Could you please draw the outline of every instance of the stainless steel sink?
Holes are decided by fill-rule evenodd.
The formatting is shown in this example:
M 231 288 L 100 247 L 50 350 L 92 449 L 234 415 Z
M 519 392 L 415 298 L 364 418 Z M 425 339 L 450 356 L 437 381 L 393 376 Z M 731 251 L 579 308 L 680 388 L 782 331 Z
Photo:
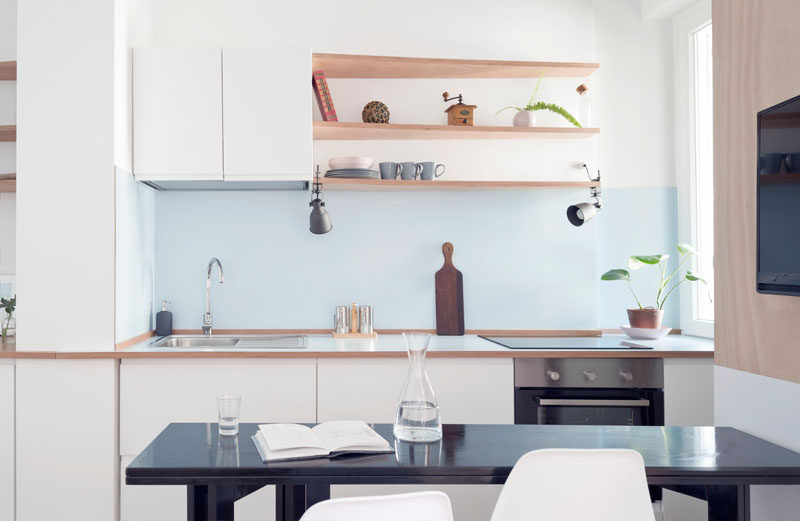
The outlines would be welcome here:
M 201 335 L 172 335 L 153 342 L 152 347 L 176 348 L 196 348 L 203 349 L 228 347 L 232 348 L 271 349 L 279 348 L 288 349 L 302 349 L 307 347 L 307 335 L 238 335 L 234 336 L 222 335 L 205 336 Z

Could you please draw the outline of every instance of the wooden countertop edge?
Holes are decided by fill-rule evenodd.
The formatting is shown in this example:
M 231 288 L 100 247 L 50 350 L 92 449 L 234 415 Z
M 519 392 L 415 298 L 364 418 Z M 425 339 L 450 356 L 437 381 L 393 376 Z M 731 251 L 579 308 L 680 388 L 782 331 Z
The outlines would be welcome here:
M 385 352 L 368 352 L 350 351 L 346 352 L 324 351 L 302 351 L 279 352 L 275 351 L 231 352 L 163 352 L 118 351 L 114 352 L 59 352 L 49 357 L 59 359 L 229 359 L 262 358 L 285 359 L 407 359 L 406 353 L 401 351 Z M 512 358 L 691 358 L 714 358 L 714 351 L 665 351 L 643 350 L 588 350 L 582 351 L 560 350 L 542 350 L 522 351 L 518 350 L 500 351 L 465 351 L 455 350 L 451 351 L 429 351 L 427 357 L 432 359 Z
M 28 351 L 0 351 L 0 359 L 56 359 L 56 352 Z M 114 354 L 112 353 L 103 353 L 106 354 Z

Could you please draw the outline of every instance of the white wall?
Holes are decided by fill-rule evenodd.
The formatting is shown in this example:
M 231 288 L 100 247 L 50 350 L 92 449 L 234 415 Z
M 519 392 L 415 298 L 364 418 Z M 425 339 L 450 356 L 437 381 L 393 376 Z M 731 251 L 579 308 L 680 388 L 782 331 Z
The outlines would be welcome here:
M 112 350 L 114 343 L 114 156 L 113 55 L 114 3 L 103 0 L 86 0 L 78 3 L 53 0 L 18 0 L 18 157 L 17 228 L 18 350 L 59 349 Z
M 597 106 L 602 126 L 597 143 L 598 164 L 602 170 L 604 188 L 617 187 L 654 187 L 675 186 L 674 161 L 674 135 L 672 33 L 671 24 L 667 21 L 641 21 L 638 0 L 611 1 L 594 0 L 597 59 L 601 65 L 596 77 L 602 100 Z
M 131 86 L 132 63 L 130 51 L 132 47 L 152 44 L 154 36 L 154 11 L 153 0 L 114 0 L 114 140 L 115 144 L 114 153 L 115 164 L 128 172 L 132 172 L 132 119 Z
M 800 451 L 800 416 L 797 412 L 800 401 L 800 384 L 785 381 L 715 365 L 715 421 L 717 426 L 731 426 L 793 450 Z M 797 519 L 800 508 L 799 486 L 753 486 L 751 490 L 751 521 L 765 521 Z
M 16 195 L 12 193 L 0 193 L 0 297 L 12 296 L 15 290 L 16 250 Z M 0 61 L 16 61 L 16 0 L 4 0 L 0 5 Z M 16 124 L 16 91 L 17 83 L 13 81 L 0 81 L 0 124 Z M 16 143 L 2 142 L 0 146 L 0 174 L 16 172 Z

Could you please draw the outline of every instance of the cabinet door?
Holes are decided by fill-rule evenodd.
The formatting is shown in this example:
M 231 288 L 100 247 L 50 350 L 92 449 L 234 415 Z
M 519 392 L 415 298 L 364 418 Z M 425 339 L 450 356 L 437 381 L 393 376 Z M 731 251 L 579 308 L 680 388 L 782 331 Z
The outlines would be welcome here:
M 135 456 L 171 422 L 217 422 L 216 396 L 220 394 L 237 394 L 242 396 L 240 418 L 241 422 L 314 422 L 316 417 L 316 365 L 314 359 L 283 360 L 251 359 L 227 359 L 163 360 L 124 360 L 120 367 L 120 454 Z
M 446 423 L 488 423 L 513 424 L 513 363 L 511 359 L 477 359 L 447 360 L 435 359 L 425 362 L 432 386 L 439 402 L 442 419 Z M 408 365 L 405 360 L 318 360 L 318 416 L 320 422 L 341 419 L 360 419 L 370 422 L 392 422 L 398 397 Z M 452 499 L 454 518 L 463 521 L 484 521 L 489 519 L 501 489 L 500 485 L 444 485 L 440 486 L 420 485 L 337 485 L 332 487 L 332 497 L 345 497 L 402 493 L 426 490 L 442 490 Z
M 242 395 L 240 418 L 242 422 L 314 422 L 316 418 L 316 360 L 275 360 L 231 359 L 225 360 L 124 360 L 120 366 L 120 392 L 121 514 L 121 521 L 170 521 L 186 517 L 186 486 L 145 486 L 124 484 L 124 468 L 170 422 L 217 422 L 216 396 L 221 393 Z M 235 503 L 235 518 L 239 521 L 262 521 L 274 519 L 274 486 L 267 486 Z M 253 444 L 250 439 L 239 437 L 240 451 L 243 444 Z
M 265 48 L 223 48 L 224 152 L 224 180 L 310 180 L 312 175 L 313 138 L 312 133 L 311 53 L 308 47 Z
M 374 359 L 370 360 L 322 359 L 318 361 L 318 422 L 348 419 L 391 423 L 394 419 L 395 409 L 408 364 L 405 360 Z M 513 361 L 509 359 L 468 359 L 452 360 L 434 359 L 426 361 L 426 367 L 434 391 L 439 402 L 441 415 L 444 423 L 513 424 Z M 346 382 L 357 382 L 357 385 L 347 385 Z
M 0 360 L 0 519 L 14 519 L 15 465 L 14 445 L 15 416 L 14 412 L 15 388 L 14 359 Z
M 221 180 L 223 170 L 222 151 L 222 68 L 220 48 L 152 48 L 133 49 L 133 167 L 136 180 Z

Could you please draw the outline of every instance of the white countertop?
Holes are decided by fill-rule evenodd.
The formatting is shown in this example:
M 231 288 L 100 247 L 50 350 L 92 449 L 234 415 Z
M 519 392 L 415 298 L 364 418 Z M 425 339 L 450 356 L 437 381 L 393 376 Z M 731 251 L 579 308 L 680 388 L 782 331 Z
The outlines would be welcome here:
M 453 336 L 442 336 L 432 335 L 428 351 L 431 357 L 445 356 L 450 357 L 500 357 L 559 356 L 569 357 L 584 356 L 616 356 L 661 357 L 667 355 L 674 357 L 712 357 L 714 348 L 713 340 L 685 335 L 669 335 L 660 341 L 632 340 L 625 336 L 617 334 L 600 337 L 535 337 L 530 340 L 540 347 L 533 349 L 510 349 L 475 335 Z M 213 348 L 196 348 L 152 347 L 158 338 L 153 338 L 121 351 L 139 358 L 151 355 L 171 354 L 176 357 L 185 356 L 221 355 L 232 354 L 238 358 L 250 353 L 258 357 L 281 354 L 285 357 L 303 356 L 330 357 L 347 354 L 356 357 L 405 357 L 406 350 L 402 336 L 395 334 L 384 334 L 375 339 L 338 339 L 328 335 L 308 335 L 307 347 L 299 349 L 275 348 L 270 349 L 225 347 Z M 621 343 L 629 342 L 650 347 L 653 349 L 631 349 Z

